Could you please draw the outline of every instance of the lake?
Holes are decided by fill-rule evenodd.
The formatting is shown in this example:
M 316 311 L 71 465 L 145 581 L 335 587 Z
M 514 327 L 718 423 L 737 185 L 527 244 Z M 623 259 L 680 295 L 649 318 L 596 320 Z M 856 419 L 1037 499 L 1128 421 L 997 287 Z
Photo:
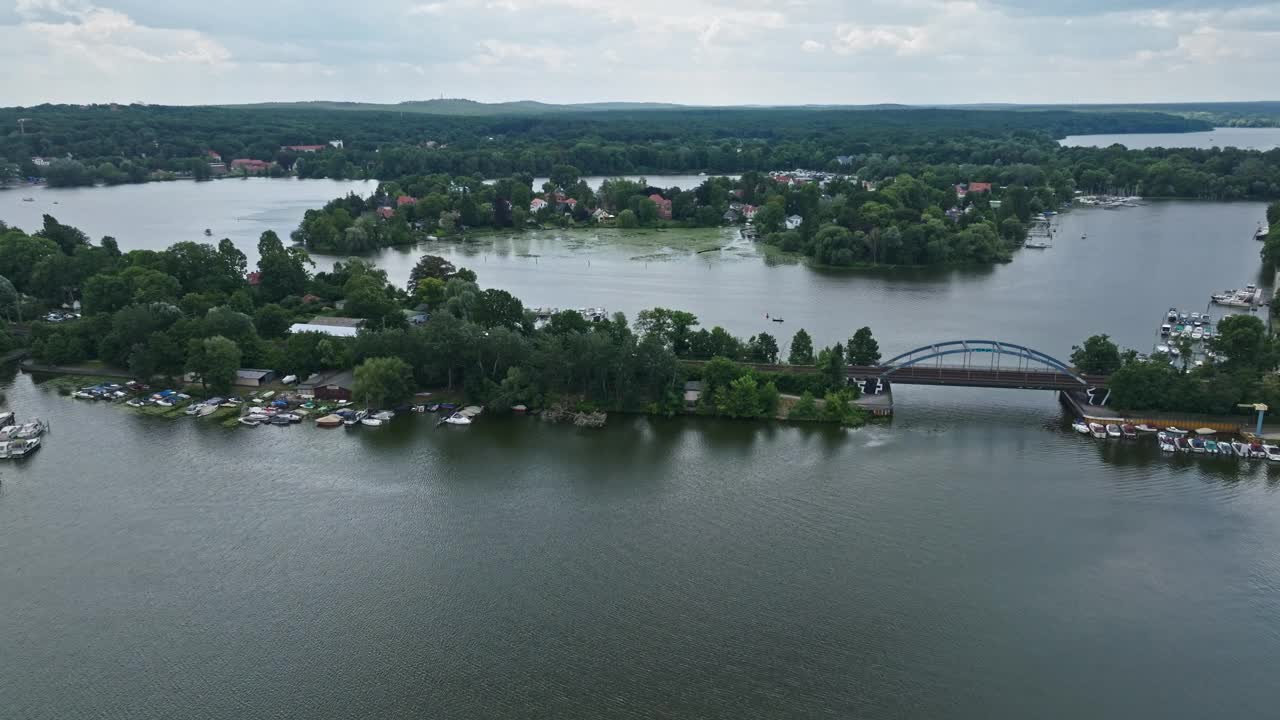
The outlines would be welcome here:
M 381 250 L 373 257 L 395 283 L 403 284 L 420 253 L 430 252 L 477 271 L 481 284 L 508 289 L 528 305 L 567 308 L 602 306 L 631 316 L 656 304 L 695 312 L 705 326 L 720 325 L 744 337 L 763 331 L 776 335 L 784 349 L 797 329 L 804 327 L 822 344 L 847 339 L 859 326 L 871 325 L 887 355 L 938 341 L 985 337 L 1024 344 L 1060 357 L 1091 333 L 1108 332 L 1120 343 L 1148 352 L 1168 307 L 1204 311 L 1210 293 L 1254 283 L 1270 287 L 1272 278 L 1260 270 L 1259 245 L 1252 236 L 1265 212 L 1265 204 L 1163 201 L 1117 210 L 1084 207 L 1055 218 L 1055 246 L 1047 250 L 1019 250 L 1011 263 L 986 267 L 855 271 L 817 270 L 797 260 L 768 256 L 762 246 L 740 239 L 735 230 L 654 231 L 546 231 Z
M 383 429 L 234 428 L 137 416 L 120 407 L 73 401 L 8 370 L 0 374 L 6 407 L 53 424 L 43 449 L 27 461 L 0 464 L 0 688 L 5 716 L 37 720 L 74 717 L 938 718 L 1267 717 L 1275 707 L 1274 661 L 1280 648 L 1280 465 L 1160 455 L 1153 445 L 1095 441 L 1073 434 L 1051 392 L 897 387 L 894 422 L 858 430 L 708 420 L 613 417 L 600 432 L 545 425 L 536 419 L 484 417 L 470 428 L 432 429 L 426 418 L 402 417 Z M 1261 280 L 1254 231 L 1265 210 L 1260 203 L 1152 202 L 1132 209 L 1081 209 L 1057 217 L 1055 246 L 992 268 L 830 273 L 766 254 L 727 231 L 502 235 L 376 255 L 398 282 L 426 248 L 477 270 L 482 284 L 510 289 L 529 304 L 635 311 L 655 305 L 682 308 L 743 335 L 768 330 L 786 344 L 799 326 L 830 343 L 869 323 L 887 355 L 931 342 L 972 337 L 1020 342 L 1061 357 L 1089 333 L 1108 332 L 1121 343 L 1148 350 L 1168 306 L 1203 309 L 1210 292 Z M 150 230 L 156 190 L 196 224 L 238 228 L 241 246 L 288 213 L 300 218 L 303 191 L 325 200 L 350 186 L 273 181 L 222 205 L 227 217 L 260 217 L 233 223 L 197 208 L 203 192 L 236 193 L 235 182 L 140 186 L 127 206 L 116 188 L 59 193 L 68 220 L 97 236 L 111 229 L 125 248 L 168 244 Z
M 1244 128 L 1222 127 L 1211 131 L 1180 133 L 1140 133 L 1081 135 L 1067 136 L 1059 141 L 1061 145 L 1076 147 L 1108 147 L 1113 144 L 1120 144 L 1130 149 L 1138 150 L 1158 147 L 1169 148 L 1195 148 L 1200 149 L 1236 147 L 1240 149 L 1266 151 L 1280 147 L 1280 128 Z
M 1274 659 L 1280 651 L 1280 466 L 1160 455 L 1153 446 L 1092 441 L 1067 429 L 1051 393 L 903 387 L 893 425 L 852 431 L 693 419 L 653 420 L 615 416 L 601 432 L 551 426 L 532 418 L 483 418 L 470 428 L 433 429 L 423 418 L 401 417 L 384 429 L 224 428 L 190 419 L 167 421 L 62 397 L 11 373 L 0 381 L 11 408 L 52 421 L 45 448 L 25 462 L 0 465 L 0 691 L 8 717 L 36 720 L 76 717 L 476 718 L 993 718 L 1268 717 L 1275 705 Z

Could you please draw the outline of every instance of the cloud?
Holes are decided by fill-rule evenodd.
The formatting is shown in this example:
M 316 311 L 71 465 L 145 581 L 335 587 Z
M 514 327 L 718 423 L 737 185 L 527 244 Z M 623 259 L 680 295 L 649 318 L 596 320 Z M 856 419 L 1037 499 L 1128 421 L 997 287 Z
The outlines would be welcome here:
M 529 98 L 549 101 L 652 100 L 693 103 L 1060 102 L 1271 98 L 1280 72 L 1280 4 L 1240 0 L 943 0 L 616 0 L 367 0 L 363 2 L 228 0 L 211 3 L 99 0 L 0 0 L 0 61 L 6 68 L 4 99 L 11 103 L 121 101 L 196 103 L 305 99 L 343 99 L 386 102 L 444 95 L 491 101 Z M 411 82 L 368 81 L 369 77 L 412 78 Z

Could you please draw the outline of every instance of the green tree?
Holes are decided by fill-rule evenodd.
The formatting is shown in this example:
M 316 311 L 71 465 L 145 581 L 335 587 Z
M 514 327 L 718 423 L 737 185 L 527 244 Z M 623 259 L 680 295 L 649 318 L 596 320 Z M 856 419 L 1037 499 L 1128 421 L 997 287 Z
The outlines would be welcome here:
M 878 364 L 881 358 L 878 342 L 873 338 L 871 328 L 864 326 L 856 331 L 848 343 L 848 361 L 850 365 L 863 366 L 872 366 Z
M 750 338 L 747 347 L 747 354 L 753 362 L 772 364 L 776 363 L 778 359 L 779 349 L 776 339 L 770 334 L 762 332 Z
M 305 265 L 314 265 L 309 255 L 300 248 L 285 248 L 277 235 L 272 231 L 265 231 L 259 240 L 259 293 L 269 302 L 276 302 L 286 297 L 305 293 L 309 275 Z
M 269 303 L 257 309 L 254 315 L 253 324 L 259 335 L 264 338 L 275 338 L 282 337 L 287 333 L 292 321 L 292 316 L 290 312 L 279 305 L 273 303 Z
M 640 222 L 635 212 L 630 209 L 624 209 L 618 214 L 616 222 L 619 228 L 628 229 L 639 228 Z
M 760 413 L 760 400 L 756 378 L 750 374 L 745 374 L 731 381 L 726 385 L 716 389 L 715 402 L 718 414 L 732 418 L 749 418 L 758 417 Z
M 808 333 L 802 328 L 794 334 L 790 347 L 788 359 L 788 364 L 795 365 L 813 365 L 815 361 L 812 340 Z
M 186 369 L 198 377 L 205 392 L 224 393 L 229 391 L 240 367 L 241 352 L 236 343 L 222 336 L 214 336 L 209 338 L 193 339 L 188 344 Z
M 823 350 L 820 354 L 817 365 L 820 373 L 829 387 L 840 388 L 847 384 L 847 370 L 844 349 L 841 343 L 837 343 L 830 348 Z
M 812 421 L 818 419 L 818 411 L 815 398 L 811 391 L 806 390 L 792 407 L 788 414 L 788 420 L 807 421 Z
M 1251 315 L 1230 315 L 1219 321 L 1217 331 L 1212 343 L 1215 352 L 1226 356 L 1228 364 L 1234 367 L 1247 367 L 1261 369 L 1271 369 L 1275 363 L 1274 355 L 1265 325 L 1258 317 Z
M 412 368 L 398 357 L 375 357 L 367 359 L 356 368 L 354 373 L 355 381 L 353 392 L 354 398 L 369 407 L 382 407 L 389 403 L 393 403 L 404 398 L 409 394 L 411 388 Z
M 1070 358 L 1073 365 L 1080 371 L 1087 374 L 1109 375 L 1121 367 L 1121 358 L 1118 346 L 1110 340 L 1107 334 L 1091 336 L 1085 340 L 1083 346 L 1073 346 Z

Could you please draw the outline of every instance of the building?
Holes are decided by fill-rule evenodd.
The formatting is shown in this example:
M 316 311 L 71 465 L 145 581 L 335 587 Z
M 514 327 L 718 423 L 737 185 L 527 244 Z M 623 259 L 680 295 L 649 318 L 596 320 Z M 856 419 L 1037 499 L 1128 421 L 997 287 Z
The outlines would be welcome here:
M 329 141 L 329 145 L 337 149 L 344 149 L 344 141 L 340 139 L 336 139 Z
M 352 370 L 343 370 L 339 371 L 325 371 L 311 375 L 298 386 L 299 394 L 322 400 L 351 400 L 354 386 L 354 375 Z
M 741 209 L 742 216 L 749 221 L 754 219 L 757 213 L 759 208 L 756 206 L 748 204 L 744 204 Z
M 602 208 L 598 208 L 592 212 L 591 217 L 598 223 L 608 222 L 614 220 L 614 216 Z
M 841 155 L 836 157 L 836 160 L 840 165 L 845 166 L 851 165 L 853 162 L 853 156 L 847 155 Z
M 548 206 L 547 201 L 542 198 L 534 198 L 530 204 L 530 211 L 535 213 Z
M 685 383 L 683 397 L 686 408 L 690 410 L 695 409 L 699 403 L 703 390 L 703 383 L 699 381 L 689 381 Z
M 46 158 L 37 156 L 31 158 L 31 163 L 37 167 L 48 167 L 52 162 Z
M 654 193 L 649 196 L 649 199 L 656 204 L 659 219 L 670 220 L 672 216 L 671 210 L 672 206 L 671 200 L 665 198 L 658 193 Z
M 992 183 L 988 182 L 972 182 L 968 184 L 967 189 L 969 193 L 979 193 L 983 192 L 990 193 L 992 190 Z
M 408 205 L 412 205 L 417 202 L 416 198 L 406 195 L 401 195 L 397 197 L 397 207 L 402 207 Z
M 252 271 L 247 274 L 246 279 L 249 285 L 255 287 L 261 285 L 261 272 L 257 271 Z
M 309 324 L 318 325 L 323 325 L 337 327 L 362 328 L 366 320 L 360 318 L 339 317 L 325 316 L 317 316 L 312 318 Z
M 232 160 L 230 167 L 232 171 L 242 171 L 248 174 L 262 174 L 268 172 L 275 163 L 255 159 L 241 158 Z
M 268 384 L 275 379 L 275 374 L 273 370 L 255 369 L 238 369 L 236 378 L 232 384 L 239 387 L 260 387 Z
M 803 224 L 803 218 L 798 215 L 790 215 L 785 220 L 785 230 L 796 230 Z
M 211 162 L 217 163 L 221 163 L 223 159 L 220 154 L 213 150 L 208 150 L 207 155 Z
M 296 323 L 290 326 L 290 333 L 313 332 L 320 333 L 334 337 L 355 337 L 365 321 L 359 318 L 327 317 L 317 316 L 307 323 Z
M 383 206 L 376 209 L 376 214 L 381 218 L 385 220 L 393 218 L 396 210 L 388 206 Z
M 323 145 L 298 145 L 282 146 L 281 151 L 288 151 L 300 153 L 314 153 L 328 148 L 330 146 L 321 144 Z

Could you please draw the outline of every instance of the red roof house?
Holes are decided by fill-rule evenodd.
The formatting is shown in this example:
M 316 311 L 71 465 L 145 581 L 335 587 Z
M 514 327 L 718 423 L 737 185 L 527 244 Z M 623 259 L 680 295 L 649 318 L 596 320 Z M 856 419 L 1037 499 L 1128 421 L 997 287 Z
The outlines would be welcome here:
M 658 215 L 661 219 L 668 220 L 672 218 L 671 207 L 671 200 L 664 198 L 659 193 L 654 193 L 648 197 L 652 201 L 657 205 Z
M 393 208 L 385 206 L 379 207 L 376 211 L 379 216 L 383 219 L 389 219 L 393 217 L 395 212 Z
M 982 192 L 991 192 L 992 188 L 992 183 L 988 182 L 972 182 L 968 184 L 967 191 L 971 193 Z
M 397 199 L 397 206 L 402 207 L 406 205 L 411 205 L 417 202 L 414 197 L 406 195 L 400 195 Z
M 282 146 L 280 150 L 307 153 L 313 153 L 327 148 L 329 145 L 291 145 L 289 146 Z
M 261 160 L 240 158 L 242 159 L 233 159 L 230 166 L 232 170 L 242 170 L 250 174 L 255 174 L 267 172 L 272 167 L 273 163 Z
M 256 271 L 246 274 L 247 281 L 250 286 L 258 286 L 261 281 L 261 273 Z

